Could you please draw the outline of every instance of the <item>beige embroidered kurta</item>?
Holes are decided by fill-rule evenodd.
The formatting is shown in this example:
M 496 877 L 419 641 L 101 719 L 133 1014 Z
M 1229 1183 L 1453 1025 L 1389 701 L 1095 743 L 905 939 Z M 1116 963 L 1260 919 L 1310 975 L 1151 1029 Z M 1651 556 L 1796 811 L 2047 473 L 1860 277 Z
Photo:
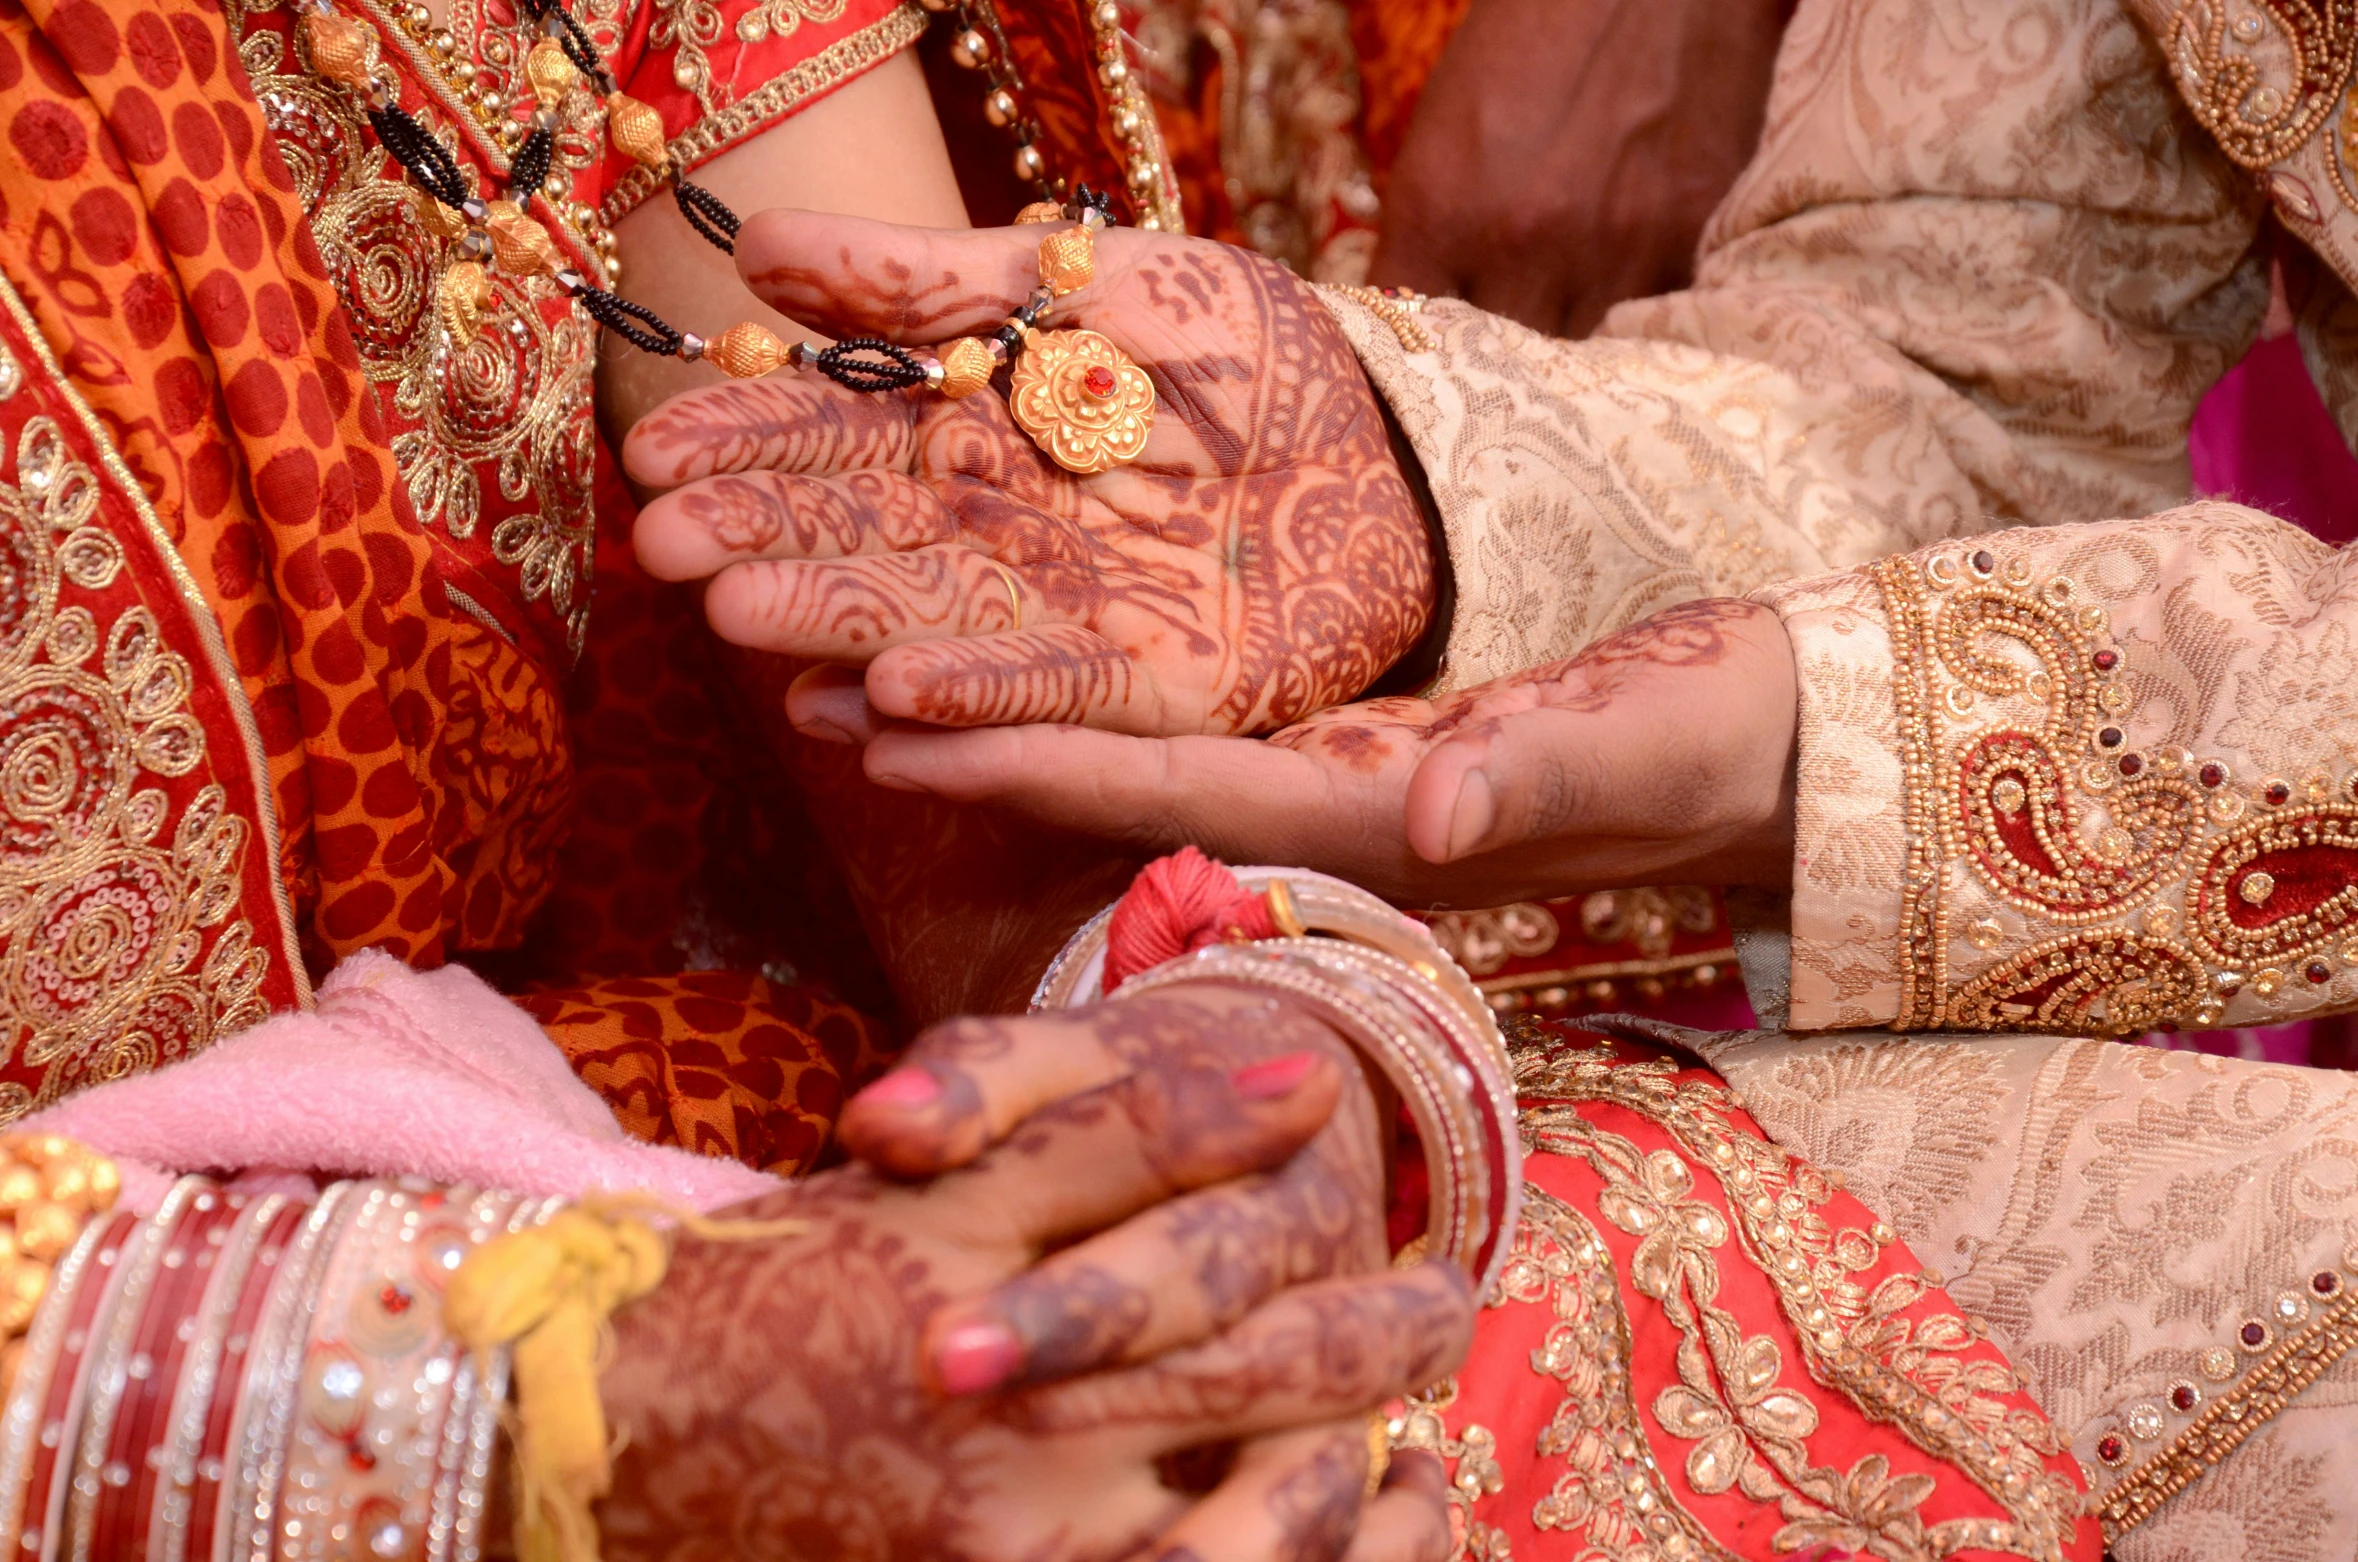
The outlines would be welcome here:
M 1957 1257 L 1957 1296 L 1980 1307 L 2090 1467 L 2124 1560 L 2346 1556 L 2358 1541 L 2358 1354 L 2358 1305 L 2344 1302 L 2358 1229 L 2351 1080 L 2079 1040 L 1924 1038 L 1924 1031 L 2091 1032 L 2274 1023 L 2358 1000 L 2358 564 L 2291 527 L 2229 504 L 2190 504 L 2185 437 L 2197 400 L 2252 342 L 2266 305 L 2265 212 L 2308 244 L 2321 279 L 2299 324 L 2310 366 L 2346 433 L 2358 441 L 2358 174 L 2358 9 L 2344 0 L 1804 0 L 1784 49 L 1762 151 L 1708 230 L 1693 289 L 1618 309 L 1597 339 L 1556 342 L 1449 300 L 1427 304 L 1405 334 L 1343 293 L 1328 298 L 1431 478 L 1459 591 L 1442 678 L 1456 688 L 1557 658 L 1674 600 L 1754 593 L 1785 617 L 1803 689 L 1790 961 L 1746 962 L 1798 1030 L 1892 1026 L 1913 1039 L 1727 1037 L 1703 1046 L 1776 1138 L 1839 1169 L 1925 1253 Z M 2195 1489 L 2152 1506 L 2179 1471 L 2217 1464 Z
M 1694 289 L 1618 309 L 1598 339 L 1556 342 L 1452 301 L 1417 314 L 1431 345 L 1413 352 L 1371 311 L 1339 293 L 1329 299 L 1427 468 L 1459 585 L 1443 678 L 1458 687 L 1558 657 L 1669 602 L 1704 594 L 1758 594 L 1787 616 L 1805 685 L 1789 1019 L 1800 1029 L 1867 1026 L 2135 1031 L 2157 1024 L 2265 1023 L 2358 1001 L 2358 946 L 2347 939 L 2358 838 L 2350 745 L 2358 743 L 2358 615 L 2335 555 L 2288 527 L 2221 505 L 2087 531 L 2066 524 L 2155 513 L 2187 500 L 2186 432 L 2199 397 L 2250 343 L 2266 305 L 2260 218 L 2269 201 L 2328 267 L 2358 273 L 2358 205 L 2344 161 L 2358 16 L 2268 0 L 2169 9 L 2150 0 L 1804 0 L 1784 49 L 1762 150 L 1708 230 Z M 2358 304 L 2328 275 L 2302 321 L 2305 345 L 2346 420 L 2358 416 Z

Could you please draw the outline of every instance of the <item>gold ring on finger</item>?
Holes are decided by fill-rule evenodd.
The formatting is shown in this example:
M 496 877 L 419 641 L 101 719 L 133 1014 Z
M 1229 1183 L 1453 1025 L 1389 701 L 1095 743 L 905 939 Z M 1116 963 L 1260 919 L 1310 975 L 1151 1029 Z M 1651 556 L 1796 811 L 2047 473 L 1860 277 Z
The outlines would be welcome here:
M 1012 616 L 1010 632 L 1019 631 L 1023 628 L 1023 603 L 1019 583 L 1011 569 L 996 560 L 985 560 L 989 567 L 998 573 L 1006 589 Z

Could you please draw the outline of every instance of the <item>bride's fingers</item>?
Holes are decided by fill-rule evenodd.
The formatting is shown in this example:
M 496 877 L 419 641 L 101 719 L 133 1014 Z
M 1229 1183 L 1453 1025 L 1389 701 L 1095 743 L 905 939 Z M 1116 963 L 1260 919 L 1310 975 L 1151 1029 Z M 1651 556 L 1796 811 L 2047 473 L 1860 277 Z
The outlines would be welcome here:
M 1448 1260 L 1430 1260 L 1409 1269 L 1373 1276 L 1317 1282 L 1283 1291 L 1215 1340 L 1143 1364 L 1024 1391 L 1007 1405 L 1017 1422 L 1048 1431 L 1095 1430 L 1110 1438 L 1134 1438 L 1148 1450 L 1165 1452 L 1356 1414 L 1431 1384 L 1460 1364 L 1472 1338 L 1475 1310 L 1471 1287 L 1462 1270 Z
M 689 483 L 650 502 L 637 518 L 633 538 L 638 559 L 651 575 L 664 580 L 700 579 L 736 562 L 770 559 L 827 559 L 910 550 L 955 539 L 959 523 L 934 490 L 906 473 L 888 470 L 855 471 L 836 477 L 801 476 L 765 470 L 716 476 Z
M 1447 1562 L 1455 1546 L 1450 1522 L 1448 1475 L 1440 1460 L 1430 1453 L 1412 1450 L 1394 1453 L 1377 1497 L 1362 1513 L 1359 1530 L 1347 1555 L 1347 1562 Z
M 790 210 L 768 210 L 748 217 L 734 243 L 739 270 L 750 289 L 773 308 L 838 339 L 870 335 L 906 345 L 927 344 L 995 328 L 1039 285 L 1039 248 L 1047 226 L 966 230 L 919 229 L 845 216 Z
M 1282 1190 L 1250 1175 L 1283 1165 L 1326 1126 L 1342 1094 L 1345 1064 L 1322 1050 L 1305 1050 L 1234 1069 L 1217 1062 L 1167 1068 L 1156 1066 L 1043 1108 L 971 1166 L 943 1174 L 925 1190 L 946 1233 L 980 1246 L 1013 1245 L 1027 1259 L 1143 1215 L 1152 1224 L 1176 1197 L 1222 1184 L 1216 1209 L 1268 1218 L 1269 1228 L 1305 1242 L 1311 1215 L 1286 1212 Z M 1115 1244 L 1105 1264 L 1076 1263 L 1044 1308 L 1062 1313 L 1063 1327 L 1110 1328 L 1102 1313 L 1151 1310 L 1140 1288 L 1155 1273 L 1127 1244 Z M 944 1390 L 969 1393 L 1004 1380 L 1023 1363 L 1018 1345 L 1042 1346 L 1044 1335 L 1008 1329 L 1005 1318 L 958 1311 L 943 1316 L 970 1326 L 929 1328 L 929 1360 L 980 1352 L 996 1364 L 988 1382 L 978 1381 L 971 1367 L 940 1375 Z M 1318 1273 L 1367 1268 L 1382 1257 L 1378 1251 L 1328 1263 Z M 1380 1181 L 1360 1176 L 1354 1197 L 1373 1202 Z M 1320 1156 L 1328 1177 L 1336 1177 L 1333 1155 Z
M 1255 739 L 1194 736 L 1154 739 L 1035 724 L 941 734 L 894 727 L 878 735 L 864 756 L 868 775 L 883 785 L 935 794 L 951 801 L 990 804 L 1069 830 L 1160 851 L 1191 842 L 1227 861 L 1292 863 L 1340 873 L 1383 893 L 1403 886 L 1420 865 L 1408 850 L 1399 827 L 1399 809 L 1414 747 L 1408 733 L 1367 729 L 1345 757 Z
M 861 670 L 821 663 L 798 674 L 785 693 L 785 709 L 789 724 L 803 736 L 827 743 L 856 746 L 871 742 L 885 727 L 882 720 L 868 703 Z
M 995 1374 L 954 1385 L 959 1393 L 1064 1378 L 1192 1345 L 1231 1325 L 1286 1285 L 1381 1268 L 1380 1225 L 1372 1218 L 1383 1184 L 1382 1169 L 1365 1150 L 1373 1133 L 1328 1135 L 1275 1171 L 1185 1195 L 1061 1251 L 977 1298 L 948 1305 L 928 1323 L 929 1340 L 963 1340 L 991 1362 Z M 1234 1072 L 1226 1086 L 1239 1101 L 1291 1096 L 1306 1084 L 1322 1056 L 1305 1050 Z M 1115 1088 L 1134 1097 L 1152 1082 L 1142 1075 Z M 1343 1106 L 1372 1130 L 1363 1105 Z
M 1318 1425 L 1269 1434 L 1244 1444 L 1222 1484 L 1191 1509 L 1145 1553 L 1151 1562 L 1194 1562 L 1217 1557 L 1225 1562 L 1338 1562 L 1353 1551 L 1354 1536 L 1361 1527 L 1371 1453 L 1364 1419 L 1344 1418 Z
M 896 644 L 954 636 L 996 633 L 1016 627 L 1021 585 L 1010 588 L 1011 570 L 974 548 L 946 543 L 893 554 L 816 562 L 765 560 L 734 564 L 714 576 L 703 601 L 707 619 L 716 634 L 735 644 L 786 655 L 860 664 Z M 1026 613 L 1046 613 L 1044 606 L 1026 601 Z
M 644 486 L 662 489 L 717 473 L 766 469 L 788 472 L 823 473 L 870 468 L 909 469 L 915 455 L 921 400 L 908 393 L 859 394 L 811 373 L 788 370 L 762 378 L 702 387 L 673 397 L 639 420 L 623 441 L 622 458 L 626 475 Z
M 1156 731 L 1164 722 L 1163 702 L 1154 678 L 1137 660 L 1084 625 L 1064 624 L 964 638 L 933 639 L 898 646 L 877 657 L 866 672 L 867 699 L 882 715 L 947 727 L 998 727 L 1034 723 L 1062 723 L 1132 731 Z M 1011 603 L 1030 596 L 1010 570 L 1005 582 Z
M 1180 989 L 1159 992 L 1125 1003 L 1018 1017 L 967 1017 L 932 1027 L 917 1038 L 894 1070 L 852 1098 L 839 1119 L 838 1138 L 850 1155 L 894 1177 L 926 1177 L 966 1164 L 1041 1108 L 1147 1069 L 1159 1070 L 1166 1085 L 1189 1078 L 1190 1069 L 1216 1080 L 1273 1057 L 1332 1044 L 1332 1030 L 1280 999 L 1224 989 Z

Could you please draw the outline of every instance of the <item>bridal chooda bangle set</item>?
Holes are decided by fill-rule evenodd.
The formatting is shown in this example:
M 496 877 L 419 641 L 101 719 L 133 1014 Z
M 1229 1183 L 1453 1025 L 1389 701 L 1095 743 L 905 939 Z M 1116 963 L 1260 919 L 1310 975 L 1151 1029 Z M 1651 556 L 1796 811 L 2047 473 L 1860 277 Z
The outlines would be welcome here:
M 731 254 L 741 221 L 722 200 L 674 170 L 657 110 L 621 92 L 584 31 L 559 0 L 519 0 L 546 34 L 528 53 L 524 72 L 537 101 L 530 130 L 511 161 L 506 197 L 487 201 L 473 194 L 450 150 L 399 104 L 397 83 L 380 65 L 378 36 L 366 23 L 337 13 L 331 0 L 307 0 L 300 34 L 317 71 L 360 95 L 377 136 L 414 181 L 416 210 L 427 231 L 457 242 L 462 254 L 441 276 L 434 313 L 462 348 L 476 337 L 494 300 L 490 270 L 517 277 L 545 275 L 604 327 L 649 354 L 711 363 L 733 378 L 753 378 L 787 366 L 816 372 L 855 392 L 879 393 L 927 387 L 954 401 L 984 390 L 1002 365 L 1010 368 L 1009 405 L 1016 423 L 1062 468 L 1087 476 L 1133 460 L 1143 453 L 1156 400 L 1151 379 L 1109 340 L 1093 330 L 1038 330 L 1059 301 L 1095 279 L 1095 233 L 1112 222 L 1109 201 L 1084 187 L 1070 205 L 1036 202 L 1018 214 L 1017 223 L 1071 222 L 1042 238 L 1038 255 L 1039 284 L 999 328 L 928 351 L 861 336 L 823 348 L 787 343 L 761 325 L 746 320 L 707 340 L 602 287 L 562 261 L 553 238 L 525 209 L 548 177 L 562 103 L 586 83 L 603 98 L 608 135 L 618 149 L 660 176 L 668 172 L 681 213 L 702 238 Z

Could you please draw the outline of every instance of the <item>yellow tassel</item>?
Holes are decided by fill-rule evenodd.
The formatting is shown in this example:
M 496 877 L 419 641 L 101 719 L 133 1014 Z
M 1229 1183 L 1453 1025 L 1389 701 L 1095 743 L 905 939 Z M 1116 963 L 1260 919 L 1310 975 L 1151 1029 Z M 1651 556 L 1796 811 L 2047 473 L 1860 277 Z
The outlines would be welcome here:
M 524 1562 L 595 1562 L 599 1550 L 592 1508 L 611 1482 L 610 1438 L 598 1391 L 598 1376 L 612 1312 L 656 1288 L 667 1264 L 664 1240 L 643 1218 L 579 1207 L 559 1212 L 541 1227 L 499 1237 L 473 1253 L 453 1277 L 445 1298 L 445 1324 L 459 1341 L 479 1353 L 511 1345 L 517 1409 L 518 1552 Z
M 716 1222 L 672 1209 L 644 1195 L 589 1198 L 535 1228 L 498 1237 L 472 1253 L 453 1277 L 445 1295 L 443 1322 L 457 1340 L 478 1353 L 510 1345 L 516 1404 L 517 1547 L 521 1562 L 596 1562 L 600 1549 L 592 1506 L 610 1487 L 612 1443 L 598 1390 L 600 1368 L 609 1348 L 611 1314 L 656 1289 L 669 1264 L 666 1241 L 647 1217 L 655 1215 L 706 1240 L 742 1240 L 793 1234 L 805 1228 L 800 1221 Z

